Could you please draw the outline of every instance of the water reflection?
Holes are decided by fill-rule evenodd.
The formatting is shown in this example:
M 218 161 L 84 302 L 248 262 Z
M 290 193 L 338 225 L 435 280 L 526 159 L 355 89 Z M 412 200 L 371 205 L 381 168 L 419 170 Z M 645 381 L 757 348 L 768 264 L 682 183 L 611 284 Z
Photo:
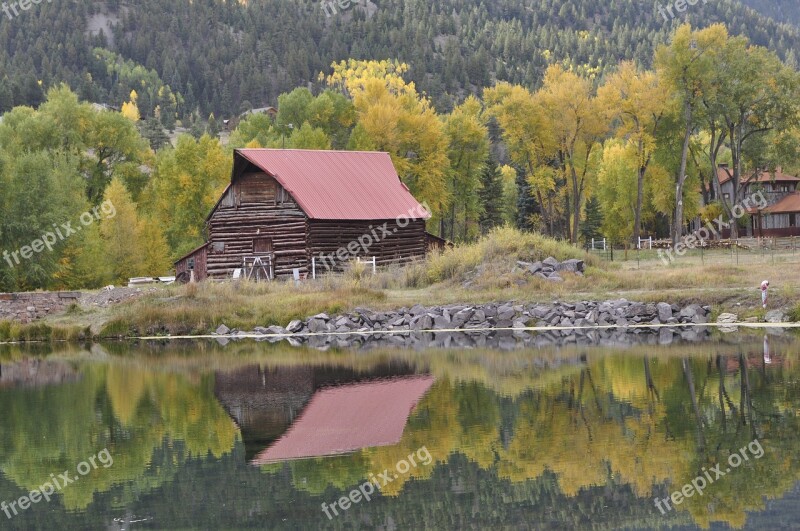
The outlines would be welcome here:
M 768 528 L 800 520 L 799 481 L 800 342 L 790 337 L 735 336 L 718 343 L 648 347 L 647 353 L 617 348 L 570 348 L 501 352 L 493 350 L 389 350 L 328 352 L 244 343 L 221 349 L 209 344 L 110 346 L 41 353 L 0 346 L 0 500 L 15 500 L 47 479 L 107 447 L 114 457 L 114 466 L 96 471 L 70 486 L 50 504 L 39 504 L 10 520 L 0 513 L 3 527 L 26 529 L 58 525 L 63 528 L 356 528 L 395 527 L 404 529 L 484 527 L 583 528 L 709 526 L 716 522 L 736 527 Z M 347 494 L 373 472 L 388 469 L 424 445 L 436 466 L 417 467 L 384 487 L 380 496 L 327 521 L 319 505 Z M 751 459 L 662 516 L 653 499 L 664 498 L 756 438 L 764 446 L 763 458 Z

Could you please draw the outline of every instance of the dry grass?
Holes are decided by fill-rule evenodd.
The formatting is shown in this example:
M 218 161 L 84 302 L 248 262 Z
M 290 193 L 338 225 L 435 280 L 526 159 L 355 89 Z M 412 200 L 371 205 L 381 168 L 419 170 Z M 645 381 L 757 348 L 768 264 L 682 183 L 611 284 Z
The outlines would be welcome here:
M 208 282 L 171 288 L 116 309 L 111 319 L 103 327 L 99 335 L 106 337 L 113 337 L 133 335 L 162 335 L 205 334 L 224 323 L 231 328 L 248 329 L 261 325 L 280 324 L 285 326 L 289 321 L 322 312 L 336 313 L 355 306 L 379 303 L 386 297 L 384 293 L 360 287 L 327 289 L 319 284 L 303 284 L 299 286 L 283 282 L 267 283 L 220 283 Z
M 293 281 L 256 284 L 247 282 L 231 283 L 208 282 L 167 288 L 133 302 L 106 309 L 99 309 L 48 318 L 49 327 L 91 326 L 94 333 L 107 337 L 153 335 L 206 334 L 223 323 L 232 328 L 251 330 L 254 326 L 285 325 L 290 321 L 323 312 L 334 314 L 360 307 L 388 309 L 418 304 L 480 303 L 511 300 L 537 302 L 616 298 L 620 297 L 647 302 L 665 301 L 677 303 L 694 302 L 716 305 L 716 311 L 733 311 L 743 317 L 762 316 L 758 286 L 765 277 L 772 280 L 771 305 L 794 311 L 793 318 L 799 320 L 800 270 L 783 264 L 752 266 L 724 264 L 704 265 L 682 260 L 666 266 L 656 259 L 634 263 L 605 262 L 570 245 L 508 228 L 500 228 L 475 244 L 459 246 L 402 267 L 381 268 L 375 276 L 366 264 L 354 265 L 342 274 L 327 276 L 295 286 Z M 532 277 L 516 265 L 517 260 L 534 261 L 551 255 L 560 260 L 579 257 L 587 262 L 586 277 L 563 273 L 564 282 L 556 283 Z M 0 337 L 20 336 L 20 332 L 8 333 L 0 326 Z M 54 333 L 41 330 L 44 336 L 53 337 Z M 35 333 L 27 332 L 26 337 L 36 337 Z

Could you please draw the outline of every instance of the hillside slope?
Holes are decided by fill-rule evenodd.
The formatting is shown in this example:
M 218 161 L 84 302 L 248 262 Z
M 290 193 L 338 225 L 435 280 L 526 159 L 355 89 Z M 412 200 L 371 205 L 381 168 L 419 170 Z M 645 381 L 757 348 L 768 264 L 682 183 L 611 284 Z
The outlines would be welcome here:
M 136 89 L 142 114 L 149 117 L 157 105 L 168 105 L 171 96 L 158 93 L 162 84 L 170 85 L 179 117 L 197 110 L 203 115 L 231 116 L 247 108 L 274 104 L 278 94 L 313 82 L 332 62 L 346 58 L 398 58 L 411 64 L 411 76 L 441 110 L 448 110 L 457 99 L 499 79 L 536 86 L 548 62 L 565 61 L 588 73 L 599 73 L 622 59 L 634 59 L 647 65 L 654 49 L 683 18 L 665 22 L 656 5 L 635 0 L 499 0 L 489 3 L 478 0 L 362 0 L 343 11 L 317 0 L 252 0 L 248 2 L 222 2 L 218 0 L 144 0 L 137 2 L 75 0 L 69 9 L 58 3 L 34 5 L 14 18 L 0 17 L 0 112 L 19 104 L 39 104 L 46 88 L 64 80 L 86 99 L 119 105 Z M 721 0 L 691 7 L 684 16 L 696 26 L 725 21 L 733 34 L 742 34 L 792 60 L 800 44 L 799 31 L 748 9 L 737 0 Z M 763 11 L 781 18 L 795 0 L 745 0 Z M 108 48 L 120 56 L 96 53 L 95 48 Z M 114 27 L 111 36 L 101 29 Z

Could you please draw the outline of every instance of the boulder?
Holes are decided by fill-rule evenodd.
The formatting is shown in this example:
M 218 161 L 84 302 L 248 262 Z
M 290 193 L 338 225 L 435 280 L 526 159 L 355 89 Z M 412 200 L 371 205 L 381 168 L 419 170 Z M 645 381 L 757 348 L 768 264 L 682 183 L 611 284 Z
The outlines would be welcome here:
M 325 332 L 328 331 L 327 323 L 324 319 L 313 318 L 308 321 L 308 328 L 310 332 L 315 333 Z
M 555 258 L 551 256 L 542 261 L 543 268 L 544 267 L 548 267 L 552 269 L 555 269 L 559 264 L 559 263 Z
M 770 323 L 781 323 L 786 321 L 786 317 L 783 311 L 779 310 L 772 310 L 766 313 L 765 322 Z
M 666 303 L 662 302 L 657 304 L 657 308 L 658 318 L 662 323 L 666 323 L 672 316 L 672 309 L 670 305 Z
M 293 320 L 287 325 L 286 330 L 291 333 L 295 333 L 300 332 L 303 328 L 303 322 L 299 320 Z
M 575 273 L 583 272 L 585 267 L 584 261 L 576 259 L 569 259 L 555 266 L 556 271 L 566 271 L 570 272 Z
M 716 323 L 734 323 L 738 321 L 738 317 L 736 314 L 728 313 L 723 313 L 718 316 Z
M 222 335 L 222 336 L 230 334 L 230 330 L 226 325 L 222 324 L 217 328 L 216 333 L 218 335 Z

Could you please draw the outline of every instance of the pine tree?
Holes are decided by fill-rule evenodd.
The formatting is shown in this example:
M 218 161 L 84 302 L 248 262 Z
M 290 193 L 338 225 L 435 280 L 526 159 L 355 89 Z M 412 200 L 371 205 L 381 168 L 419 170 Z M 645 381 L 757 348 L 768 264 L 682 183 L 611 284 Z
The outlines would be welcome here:
M 482 210 L 480 217 L 480 226 L 481 232 L 485 234 L 494 227 L 503 224 L 503 184 L 501 174 L 498 166 L 491 154 L 481 177 L 481 187 L 478 193 L 480 205 Z
M 585 244 L 593 239 L 597 239 L 602 237 L 601 232 L 601 228 L 603 221 L 603 217 L 599 199 L 592 194 L 587 201 L 585 207 L 585 218 L 580 231 L 581 238 Z

